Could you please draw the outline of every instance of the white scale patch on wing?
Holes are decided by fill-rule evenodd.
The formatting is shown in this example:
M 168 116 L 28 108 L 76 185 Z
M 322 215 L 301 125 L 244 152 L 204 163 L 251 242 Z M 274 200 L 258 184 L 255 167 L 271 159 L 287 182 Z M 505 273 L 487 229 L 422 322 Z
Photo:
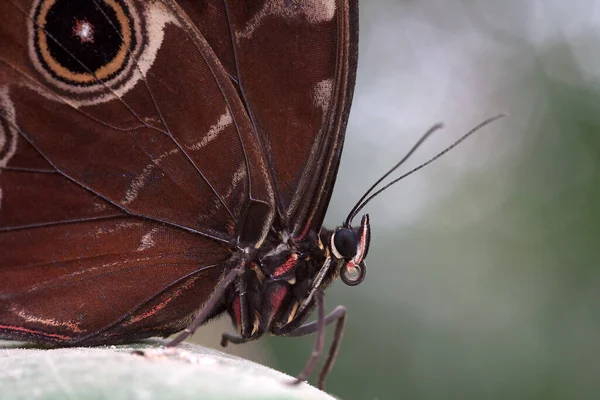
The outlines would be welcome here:
M 153 256 L 151 257 L 146 257 L 131 259 L 122 259 L 118 261 L 95 265 L 94 267 L 90 267 L 80 270 L 61 276 L 60 280 L 68 281 L 75 277 L 93 273 L 97 271 L 106 271 L 106 269 L 111 268 L 117 266 L 124 268 L 128 264 L 139 265 L 140 263 L 149 262 L 157 258 Z M 37 284 L 36 286 L 39 287 L 48 283 L 51 283 L 55 281 L 52 279 L 48 282 L 42 282 Z
M 110 235 L 123 229 L 129 229 L 137 226 L 141 226 L 143 224 L 140 222 L 126 221 L 128 222 L 121 222 L 117 223 L 114 227 L 110 228 L 106 228 L 101 225 L 97 227 L 95 231 L 88 231 L 88 235 L 93 235 L 97 237 L 104 235 Z
M 227 190 L 223 195 L 222 199 L 226 201 L 228 199 L 233 195 L 240 183 L 246 179 L 247 175 L 246 165 L 242 163 L 236 170 L 231 178 L 231 182 Z M 223 207 L 223 203 L 217 198 L 213 199 L 213 206 L 207 214 L 203 214 L 198 216 L 199 219 L 205 219 L 210 220 L 214 214 L 215 214 Z M 242 203 L 238 203 L 232 211 L 236 214 L 240 212 Z M 233 232 L 236 227 L 230 223 L 232 221 L 228 222 L 226 227 L 229 231 Z
M 8 87 L 0 87 L 0 167 L 6 167 L 9 161 L 15 154 L 17 147 L 17 143 L 18 133 L 15 128 L 16 124 L 15 119 L 15 111 L 14 106 L 9 97 L 9 92 Z M 2 207 L 3 190 L 0 186 L 0 210 Z
M 99 202 L 95 202 L 94 201 L 93 206 L 94 211 L 99 213 L 100 212 L 104 211 L 107 207 L 108 206 L 104 203 Z
M 332 20 L 335 14 L 336 8 L 336 0 L 294 0 L 291 5 L 289 0 L 267 0 L 260 11 L 249 21 L 244 30 L 237 32 L 236 36 L 238 40 L 242 38 L 246 39 L 250 39 L 255 31 L 260 27 L 264 19 L 269 16 L 274 16 L 286 19 L 302 18 L 313 24 Z
M 327 79 L 319 82 L 315 87 L 313 93 L 313 100 L 315 105 L 321 108 L 324 114 L 326 113 L 329 107 L 330 102 L 332 93 L 333 83 L 332 79 Z
M 247 174 L 246 168 L 245 164 L 241 164 L 234 173 L 232 177 L 231 182 L 226 193 L 221 197 L 226 200 L 230 198 L 236 189 L 239 184 L 246 178 Z M 213 208 L 212 206 L 211 212 L 214 212 L 220 209 L 222 205 L 221 201 L 217 198 L 215 198 Z
M 143 170 L 141 174 L 137 175 L 132 181 L 125 195 L 124 199 L 120 200 L 122 205 L 127 205 L 134 201 L 138 197 L 139 193 L 144 187 L 153 170 L 160 166 L 161 162 L 167 157 L 179 153 L 180 149 L 171 149 L 171 150 L 161 155 L 153 160 L 152 164 L 148 164 Z M 220 132 L 233 123 L 233 120 L 228 107 L 216 123 L 212 125 L 207 133 L 202 139 L 202 140 L 190 146 L 186 146 L 186 150 L 199 150 L 215 139 L 216 139 Z
M 245 164 L 241 164 L 234 174 L 230 185 L 224 197 L 226 199 L 227 199 L 231 196 L 238 185 L 246 176 L 246 168 Z
M 153 239 L 153 235 L 159 231 L 159 228 L 152 228 L 149 232 L 143 235 L 140 241 L 140 244 L 137 249 L 138 252 L 141 251 L 152 248 L 155 244 L 154 240 Z
M 217 123 L 211 126 L 209 130 L 202 140 L 192 145 L 187 146 L 187 150 L 199 150 L 215 139 L 217 138 L 218 134 L 224 130 L 227 127 L 233 123 L 233 120 L 228 107 L 227 107 L 224 114 L 221 115 Z
M 162 161 L 167 157 L 176 154 L 180 152 L 180 149 L 174 148 L 162 154 L 154 160 L 143 169 L 141 174 L 137 175 L 132 181 L 125 195 L 125 197 L 119 202 L 123 205 L 127 205 L 131 203 L 138 197 L 139 193 L 145 186 L 150 175 L 155 168 L 159 167 Z

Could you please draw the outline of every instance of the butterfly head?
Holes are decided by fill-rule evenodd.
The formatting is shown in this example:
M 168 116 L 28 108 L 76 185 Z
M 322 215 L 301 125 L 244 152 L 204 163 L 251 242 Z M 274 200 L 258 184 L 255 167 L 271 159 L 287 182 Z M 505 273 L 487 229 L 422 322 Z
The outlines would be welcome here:
M 329 238 L 328 245 L 330 252 L 330 257 L 335 259 L 340 267 L 339 272 L 340 278 L 346 285 L 353 286 L 360 284 L 366 278 L 367 267 L 365 261 L 369 247 L 371 234 L 370 230 L 369 215 L 365 214 L 362 218 L 360 226 L 356 227 L 352 227 L 344 225 L 333 231 Z
M 333 230 L 322 229 L 318 242 L 318 251 L 314 242 L 312 249 L 311 264 L 314 269 L 307 268 L 312 271 L 310 278 L 306 282 L 308 286 L 303 286 L 299 308 L 295 309 L 295 314 L 300 316 L 311 307 L 314 301 L 314 295 L 317 290 L 324 291 L 338 276 L 346 285 L 355 286 L 359 284 L 366 278 L 367 268 L 365 261 L 369 248 L 371 233 L 368 213 L 362 217 L 360 226 L 355 227 L 345 224 Z

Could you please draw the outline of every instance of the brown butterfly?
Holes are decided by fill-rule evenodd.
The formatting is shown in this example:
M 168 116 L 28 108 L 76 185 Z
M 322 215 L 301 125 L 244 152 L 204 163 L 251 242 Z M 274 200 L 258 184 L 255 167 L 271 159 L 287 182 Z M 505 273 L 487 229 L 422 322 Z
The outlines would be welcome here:
M 486 120 L 436 156 L 379 189 L 378 185 L 402 164 L 439 125 L 428 131 L 406 156 L 367 190 L 340 227 L 330 231 L 322 227 L 338 168 L 353 91 L 357 63 L 358 11 L 357 0 L 175 1 L 171 0 L 4 0 L 0 6 L 0 338 L 64 346 L 126 343 L 153 336 L 167 336 L 184 330 L 170 345 L 175 346 L 193 333 L 198 326 L 227 311 L 238 334 L 223 333 L 222 344 L 247 342 L 268 334 L 294 336 L 318 333 L 314 351 L 296 382 L 304 380 L 312 371 L 323 348 L 326 325 L 335 323 L 334 339 L 317 382 L 321 389 L 336 357 L 347 311 L 341 305 L 325 316 L 323 292 L 337 277 L 351 287 L 365 280 L 370 234 L 368 214 L 353 228 L 352 221 L 370 200 L 406 176 L 432 162 L 496 117 Z M 317 320 L 304 323 L 316 307 Z
M 351 218 L 335 231 L 321 228 L 337 172 L 352 97 L 357 63 L 358 13 L 356 0 L 173 1 L 103 0 L 7 0 L 0 4 L 0 338 L 66 346 L 124 343 L 152 336 L 167 336 L 186 329 L 172 344 L 180 343 L 200 325 L 223 312 L 229 312 L 238 334 L 223 334 L 223 342 L 244 343 L 267 334 L 297 336 L 318 332 L 317 353 L 321 351 L 325 325 L 336 322 L 335 339 L 319 378 L 320 388 L 336 356 L 347 311 L 341 306 L 325 317 L 322 291 L 337 277 L 352 286 L 364 280 L 370 229 L 367 215 L 358 227 L 350 227 Z M 304 380 L 316 363 L 313 355 L 299 379 Z M 302 325 L 316 307 L 318 321 Z

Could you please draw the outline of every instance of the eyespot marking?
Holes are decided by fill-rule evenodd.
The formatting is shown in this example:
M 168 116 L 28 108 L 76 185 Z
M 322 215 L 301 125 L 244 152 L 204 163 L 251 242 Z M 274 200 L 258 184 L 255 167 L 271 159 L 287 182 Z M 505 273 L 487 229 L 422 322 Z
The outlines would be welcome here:
M 40 0 L 33 9 L 31 30 L 34 64 L 55 80 L 75 86 L 88 86 L 108 81 L 118 75 L 128 66 L 131 56 L 131 50 L 136 48 L 138 40 L 135 34 L 135 28 L 130 5 L 123 0 L 106 0 L 102 1 L 86 0 Z
M 163 44 L 167 25 L 180 26 L 180 22 L 168 7 L 160 1 L 134 2 L 130 0 L 33 0 L 27 24 L 29 57 L 33 66 L 42 78 L 33 84 L 26 84 L 46 98 L 67 102 L 75 108 L 103 103 L 122 97 L 135 87 L 139 81 L 145 79 L 146 75 L 155 63 L 158 53 Z

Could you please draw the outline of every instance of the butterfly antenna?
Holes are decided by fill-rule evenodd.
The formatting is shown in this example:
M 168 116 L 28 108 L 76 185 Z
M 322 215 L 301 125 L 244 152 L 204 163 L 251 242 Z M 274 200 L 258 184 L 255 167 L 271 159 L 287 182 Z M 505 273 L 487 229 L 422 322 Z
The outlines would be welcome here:
M 410 157 L 423 142 L 434 132 L 442 127 L 442 124 L 436 124 L 426 132 L 412 148 L 403 158 L 403 159 L 372 185 L 356 204 L 350 212 L 346 220 L 346 225 L 349 226 L 354 218 L 371 200 L 396 183 L 428 165 L 450 151 L 479 130 L 497 120 L 506 116 L 506 114 L 502 113 L 485 120 L 473 128 L 445 149 L 430 159 L 390 182 L 369 196 L 376 186 L 380 183 Z
M 346 226 L 349 226 L 352 220 L 355 216 L 360 210 L 359 208 L 361 203 L 382 181 L 392 173 L 408 159 L 428 137 L 432 134 L 437 130 L 443 128 L 443 123 L 438 123 L 433 126 L 426 132 L 422 136 L 415 144 L 405 156 L 394 166 L 389 170 L 372 185 L 363 195 L 357 202 L 352 209 L 349 214 L 346 220 Z

